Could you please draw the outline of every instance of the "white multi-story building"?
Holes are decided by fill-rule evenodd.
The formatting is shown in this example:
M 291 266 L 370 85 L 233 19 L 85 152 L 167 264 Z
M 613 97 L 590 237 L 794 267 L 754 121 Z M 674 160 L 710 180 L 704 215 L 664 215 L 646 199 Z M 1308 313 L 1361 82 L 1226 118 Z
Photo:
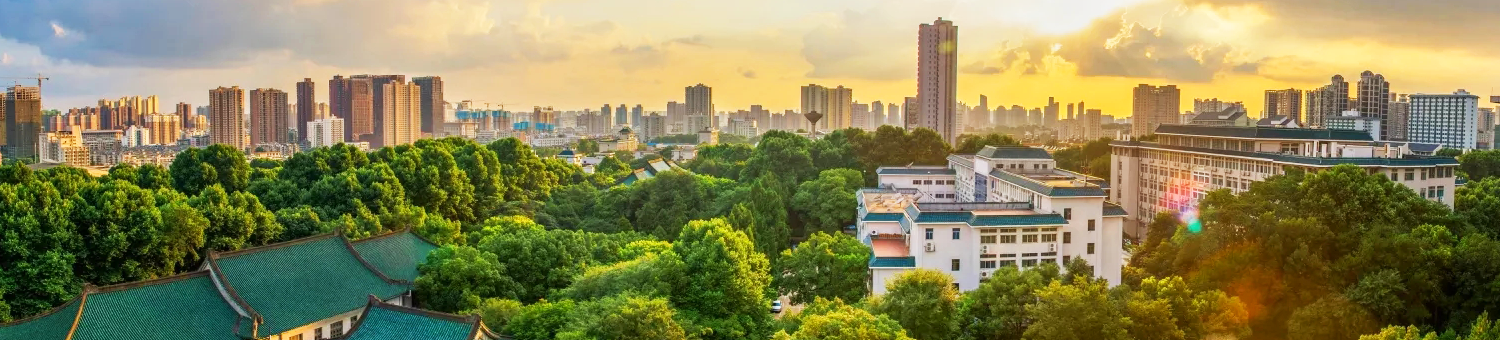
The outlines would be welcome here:
M 1478 97 L 1461 89 L 1451 94 L 1414 94 L 1409 96 L 1410 101 L 1408 131 L 1408 140 L 1415 142 L 1442 144 L 1446 147 L 1462 149 L 1473 149 L 1477 147 L 1478 123 Z
M 332 146 L 344 142 L 344 120 L 340 118 L 331 117 L 312 121 L 307 123 L 307 135 L 309 146 L 313 148 Z
M 1372 138 L 1377 138 L 1382 135 L 1382 124 L 1384 121 L 1378 117 L 1362 115 L 1360 111 L 1354 110 L 1347 110 L 1338 116 L 1325 117 L 1325 125 L 1328 129 L 1351 130 L 1363 131 L 1370 134 Z
M 1199 201 L 1210 191 L 1224 188 L 1239 193 L 1250 189 L 1250 184 L 1284 172 L 1288 168 L 1316 171 L 1344 164 L 1354 164 L 1371 172 L 1381 174 L 1419 193 L 1422 197 L 1453 206 L 1458 162 L 1454 158 L 1418 155 L 1413 149 L 1431 149 L 1416 143 L 1377 142 L 1368 132 L 1354 130 L 1162 125 L 1156 131 L 1158 142 L 1124 141 L 1112 142 L 1111 201 L 1119 202 L 1133 222 L 1149 223 L 1160 211 L 1189 213 L 1195 211 Z M 1141 238 L 1140 229 L 1131 235 Z
M 859 194 L 858 235 L 875 252 L 870 265 L 872 292 L 883 295 L 885 283 L 901 272 L 917 268 L 929 268 L 947 272 L 955 279 L 954 286 L 963 291 L 975 289 L 1000 266 L 1019 266 L 1024 269 L 1044 263 L 1062 264 L 1073 259 L 1085 259 L 1094 269 L 1092 275 L 1106 279 L 1112 285 L 1119 284 L 1123 262 L 1122 229 L 1126 214 L 1122 208 L 1106 201 L 1108 194 L 1105 180 L 1056 168 L 1056 163 L 1045 150 L 1026 147 L 987 147 L 975 155 L 950 155 L 948 167 L 885 167 L 878 170 L 881 188 L 862 190 Z

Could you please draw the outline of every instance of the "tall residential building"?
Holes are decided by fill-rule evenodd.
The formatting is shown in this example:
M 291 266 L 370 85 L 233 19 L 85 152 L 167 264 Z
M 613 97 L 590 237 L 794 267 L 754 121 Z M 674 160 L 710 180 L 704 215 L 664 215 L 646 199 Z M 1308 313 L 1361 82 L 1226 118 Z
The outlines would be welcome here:
M 1286 116 L 1298 121 L 1303 121 L 1302 112 L 1302 107 L 1303 91 L 1292 88 L 1281 90 L 1265 90 L 1265 105 L 1263 117 L 1282 116 Z
M 1365 117 L 1379 118 L 1385 126 L 1390 126 L 1389 107 L 1391 97 L 1390 85 L 1383 76 L 1367 70 L 1363 72 L 1357 86 L 1358 90 L 1354 109 L 1360 111 L 1361 115 Z M 1378 137 L 1382 140 L 1388 140 L 1389 136 L 1383 128 L 1383 135 Z
M 250 146 L 257 146 L 268 144 L 285 144 L 291 142 L 288 138 L 288 116 L 287 107 L 288 97 L 287 93 L 281 90 L 272 88 L 258 88 L 249 92 L 250 125 Z
M 1377 142 L 1368 132 L 1350 130 L 1256 127 L 1219 127 L 1176 125 L 1164 125 L 1155 130 L 1156 142 L 1128 141 L 1112 141 L 1110 193 L 1109 200 L 1120 204 L 1137 226 L 1148 223 L 1160 212 L 1196 212 L 1199 202 L 1210 192 L 1224 188 L 1238 194 L 1250 189 L 1252 184 L 1293 169 L 1312 172 L 1328 169 L 1341 164 L 1354 164 L 1370 172 L 1382 175 L 1417 192 L 1423 198 L 1452 206 L 1454 202 L 1455 182 L 1458 163 L 1454 158 L 1417 155 L 1409 144 Z M 1143 239 L 1145 230 L 1138 230 L 1133 236 Z
M 668 124 L 679 124 L 686 118 L 686 104 L 673 101 L 667 102 L 666 117 Z
M 1479 119 L 1478 107 L 1479 97 L 1461 89 L 1451 94 L 1410 94 L 1410 113 L 1408 131 L 1408 140 L 1412 142 L 1441 144 L 1445 147 L 1461 149 L 1474 149 L 1478 147 Z
M 614 112 L 613 107 L 609 104 L 604 104 L 601 108 L 600 114 L 604 116 L 611 123 L 605 124 L 606 131 L 616 124 L 613 123 L 617 121 L 617 116 Z
M 903 117 L 904 115 L 899 105 L 895 103 L 888 103 L 884 125 L 901 126 L 905 126 Z
M 1180 91 L 1175 85 L 1155 86 L 1140 83 L 1134 90 L 1132 112 L 1132 136 L 1142 136 L 1150 134 L 1155 131 L 1157 127 L 1163 124 L 1171 124 L 1179 120 L 1178 115 L 1180 108 Z
M 641 126 L 641 120 L 644 114 L 643 105 L 638 104 L 633 107 L 631 111 L 629 124 L 633 127 L 637 127 Z
M 920 111 L 923 105 L 918 97 L 905 97 L 902 107 L 903 111 L 902 117 L 904 120 L 904 128 L 909 131 L 923 126 L 919 122 Z
M 1398 141 L 1405 141 L 1409 140 L 1410 106 L 1408 95 L 1404 94 L 1400 94 L 1395 97 L 1390 104 L 1389 125 L 1382 128 L 1390 130 L 1387 133 L 1391 140 Z
M 178 117 L 180 124 L 182 124 L 181 128 L 185 129 L 188 128 L 199 128 L 194 125 L 195 119 L 192 106 L 189 103 L 181 102 L 175 105 L 175 113 Z
M 1247 111 L 1244 106 L 1243 102 L 1226 102 L 1216 98 L 1210 98 L 1206 99 L 1198 98 L 1194 100 L 1193 115 L 1211 112 L 1222 112 L 1233 108 L 1237 108 L 1237 111 Z
M 851 113 L 851 127 L 859 128 L 865 130 L 871 130 L 870 123 L 871 112 L 870 111 L 870 104 L 858 103 L 854 103 Z
M 1306 125 L 1313 127 L 1323 127 L 1325 123 L 1323 118 L 1341 115 L 1343 111 L 1349 110 L 1349 83 L 1340 75 L 1336 75 L 1331 78 L 1331 83 L 1315 90 L 1311 90 L 1306 93 L 1304 103 L 1306 107 Z
M 988 146 L 973 155 L 949 155 L 947 166 L 880 167 L 876 170 L 879 187 L 857 191 L 856 235 L 874 252 L 869 267 L 874 295 L 883 295 L 885 284 L 903 272 L 919 268 L 936 269 L 951 275 L 955 290 L 966 291 L 976 289 L 1000 268 L 1029 269 L 1047 263 L 1057 264 L 1080 258 L 1093 265 L 1089 273 L 1075 273 L 1101 278 L 1111 286 L 1120 285 L 1125 256 L 1123 244 L 1126 215 L 1118 205 L 1108 202 L 1109 190 L 1103 187 L 1104 179 L 1059 169 L 1052 156 L 1040 148 Z
M 420 110 L 421 132 L 436 136 L 447 121 L 446 105 L 443 82 L 440 76 L 413 77 L 412 82 L 420 87 L 421 111 Z
M 685 89 L 686 104 L 684 113 L 688 116 L 707 116 L 706 119 L 710 124 L 717 124 L 712 97 L 712 88 L 701 83 L 696 85 L 687 87 Z M 690 133 L 694 133 L 698 131 L 690 131 Z
M 142 125 L 151 131 L 149 142 L 144 144 L 163 145 L 175 145 L 181 136 L 181 124 L 179 121 L 179 116 L 174 114 L 147 114 L 143 120 L 144 122 Z
M 927 127 L 936 131 L 950 144 L 954 144 L 959 133 L 956 119 L 957 91 L 957 57 L 958 29 L 952 22 L 940 18 L 931 24 L 923 24 L 919 26 L 917 81 L 920 112 L 916 117 L 906 117 L 907 128 Z
M 371 148 L 402 145 L 412 143 L 421 138 L 421 87 L 414 83 L 392 82 L 383 85 L 384 101 L 383 106 L 387 112 L 382 121 L 383 127 L 379 129 L 382 133 L 379 139 L 379 145 L 372 144 Z
M 1496 149 L 1495 141 L 1496 135 L 1497 121 L 1500 121 L 1500 116 L 1497 116 L 1497 111 L 1493 108 L 1478 108 L 1478 131 L 1476 139 L 1476 149 L 1489 150 Z
M 852 90 L 841 85 L 837 87 L 828 89 L 828 111 L 821 123 L 830 131 L 851 127 L 853 122 L 852 117 L 853 103 Z
M 239 149 L 245 149 L 248 145 L 245 139 L 245 122 L 244 110 L 245 92 L 237 86 L 227 88 L 222 86 L 209 92 L 210 122 L 210 142 L 214 144 L 222 144 Z
M 333 117 L 342 119 L 346 125 L 343 130 L 345 134 L 343 138 L 347 141 L 352 141 L 353 139 L 351 122 L 353 122 L 352 111 L 352 94 L 351 79 L 336 75 L 328 83 L 329 91 L 328 114 Z
M 307 123 L 306 129 L 309 146 L 314 148 L 332 146 L 344 142 L 344 133 L 343 131 L 345 124 L 342 119 L 335 117 L 330 117 L 312 121 Z
M 6 93 L 0 111 L 4 116 L 3 139 L 5 143 L 3 150 L 0 155 L 8 159 L 38 158 L 42 118 L 42 110 L 40 88 L 16 85 L 9 88 Z
M 308 123 L 316 119 L 316 115 L 317 103 L 315 97 L 315 83 L 309 78 L 304 78 L 304 80 L 296 84 L 296 124 L 291 128 L 296 130 L 296 136 L 294 141 L 301 141 L 308 139 L 306 128 Z
M 630 119 L 630 115 L 628 111 L 628 107 L 624 104 L 620 104 L 615 111 L 615 119 L 616 125 L 629 125 Z
M 830 110 L 829 106 L 830 104 L 829 96 L 831 93 L 828 88 L 820 85 L 812 84 L 801 87 L 801 106 L 799 112 L 805 113 L 816 112 L 820 113 L 824 115 L 817 126 L 818 130 L 829 130 L 826 128 Z
M 652 114 L 647 116 L 643 116 L 641 120 L 641 126 L 636 130 L 640 135 L 642 140 L 647 141 L 667 135 L 667 117 L 660 115 Z
M 374 86 L 371 78 L 356 78 L 348 79 L 348 107 L 347 116 L 339 117 L 345 119 L 346 129 L 345 128 L 346 141 L 368 141 L 375 132 L 374 93 Z
M 885 104 L 880 101 L 875 101 L 870 104 L 871 112 L 869 126 L 868 130 L 873 131 L 886 124 L 886 117 Z
M 370 137 L 366 138 L 371 142 L 372 148 L 376 148 L 376 144 L 384 144 L 379 140 L 387 135 L 384 130 L 388 125 L 385 121 L 389 115 L 392 115 L 392 108 L 385 105 L 389 102 L 386 97 L 386 84 L 406 84 L 406 77 L 403 75 L 356 75 L 355 78 L 367 78 L 371 80 L 372 96 L 372 116 L 371 123 L 373 130 Z
M 1096 140 L 1104 137 L 1102 129 L 1102 113 L 1100 109 L 1089 109 L 1083 114 L 1084 136 L 1085 140 Z
M 1060 104 L 1056 102 L 1054 97 L 1048 97 L 1048 104 L 1044 109 L 1044 114 L 1043 121 L 1041 125 L 1049 127 L 1056 127 L 1059 121 Z

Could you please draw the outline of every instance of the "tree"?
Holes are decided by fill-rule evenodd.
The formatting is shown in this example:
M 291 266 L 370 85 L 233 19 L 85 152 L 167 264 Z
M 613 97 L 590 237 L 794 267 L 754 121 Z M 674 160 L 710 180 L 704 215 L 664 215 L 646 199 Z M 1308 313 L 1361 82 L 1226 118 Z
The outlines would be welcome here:
M 487 298 L 480 304 L 478 308 L 464 312 L 463 314 L 474 315 L 479 315 L 486 326 L 493 330 L 499 330 L 504 329 L 511 319 L 514 318 L 521 312 L 523 305 L 515 300 L 496 298 Z
M 330 232 L 329 225 L 323 223 L 318 214 L 311 208 L 303 205 L 302 207 L 281 209 L 276 211 L 276 222 L 283 226 L 283 231 L 278 241 L 287 241 Z
M 576 308 L 576 304 L 570 300 L 564 300 L 557 302 L 550 302 L 544 300 L 526 306 L 506 324 L 502 333 L 509 335 L 518 340 L 549 340 L 556 339 L 558 333 L 570 321 L 570 317 Z
M 1471 183 L 1493 177 L 1500 173 L 1500 150 L 1474 150 L 1459 156 L 1460 168 L 1467 177 Z
M 687 339 L 687 334 L 677 320 L 676 312 L 665 299 L 628 296 L 617 296 L 582 304 L 574 311 L 571 320 L 557 336 L 557 339 L 577 340 L 590 339 L 646 339 L 683 340 Z
M 414 296 L 423 303 L 424 308 L 451 313 L 478 308 L 483 300 L 487 298 L 515 299 L 514 292 L 518 290 L 515 282 L 505 275 L 506 268 L 499 262 L 495 254 L 483 252 L 471 247 L 449 245 L 432 251 L 424 264 L 419 266 L 420 275 L 414 283 Z
M 1147 277 L 1135 290 L 1123 295 L 1125 312 L 1131 321 L 1129 328 L 1131 337 L 1135 339 L 1189 339 L 1244 338 L 1249 336 L 1248 315 L 1244 305 L 1236 298 L 1230 297 L 1219 291 L 1194 291 L 1189 289 L 1180 276 L 1161 279 Z
M 747 161 L 754 153 L 754 148 L 747 144 L 720 144 L 701 147 L 694 158 L 682 166 L 697 173 L 722 178 L 737 180 Z
M 850 301 L 858 301 L 869 293 L 866 285 L 868 265 L 871 254 L 869 248 L 857 239 L 842 233 L 832 234 L 819 232 L 814 234 L 806 241 L 800 244 L 798 248 L 782 251 L 779 272 L 783 273 L 779 283 L 781 293 L 789 296 L 793 304 L 801 304 L 810 302 L 816 298 L 839 299 Z
M 670 297 L 681 291 L 689 288 L 684 279 L 689 274 L 686 270 L 686 263 L 673 251 L 667 249 L 660 253 L 642 255 L 634 259 L 609 265 L 597 266 L 590 268 L 573 280 L 572 284 L 555 295 L 560 297 L 577 301 L 586 301 L 621 295 L 627 295 L 647 297 Z
M 202 190 L 200 194 L 189 201 L 189 205 L 201 212 L 210 223 L 205 231 L 206 247 L 219 251 L 227 251 L 266 244 L 278 238 L 284 228 L 276 222 L 276 216 L 262 206 L 254 195 L 246 192 L 228 193 L 217 184 L 212 184 Z
M 1106 281 L 1082 282 L 1075 285 L 1064 285 L 1056 280 L 1036 293 L 1038 299 L 1036 303 L 1026 306 L 1026 312 L 1034 317 L 1034 322 L 1024 331 L 1025 339 L 1051 340 L 1062 339 L 1074 340 L 1097 339 L 1131 339 L 1128 330 L 1131 326 L 1131 320 L 1118 305 L 1109 300 Z
M 777 335 L 777 339 L 814 340 L 912 340 L 896 321 L 885 315 L 873 315 L 866 311 L 844 304 L 842 300 L 825 300 L 817 297 L 811 304 L 798 315 L 790 316 L 786 319 L 796 324 Z
M 834 233 L 853 223 L 858 204 L 855 194 L 863 185 L 863 176 L 859 171 L 850 169 L 832 169 L 821 172 L 817 179 L 802 183 L 797 189 L 797 193 L 792 200 L 793 206 L 802 215 L 807 233 L 818 231 Z
M 783 131 L 770 131 L 763 135 L 752 156 L 747 160 L 739 178 L 757 178 L 767 173 L 773 173 L 787 183 L 799 183 L 803 180 L 814 177 L 816 172 L 809 149 L 811 143 L 807 138 Z
M 706 221 L 692 221 L 685 226 L 673 246 L 676 253 L 681 255 L 687 271 L 687 290 L 672 297 L 672 303 L 697 317 L 696 324 L 712 330 L 711 338 L 734 339 L 758 336 L 768 322 L 767 303 L 763 294 L 770 283 L 769 264 L 765 256 L 756 251 L 748 238 L 721 219 Z
M 399 152 L 389 163 L 393 172 L 404 187 L 408 203 L 422 207 L 426 211 L 457 221 L 477 222 L 473 209 L 474 201 L 474 187 L 466 173 L 459 169 L 457 161 L 444 145 L 423 139 L 404 152 Z
M 991 273 L 990 279 L 960 298 L 957 309 L 959 334 L 961 339 L 1021 339 L 1024 331 L 1033 321 L 1033 317 L 1025 311 L 1028 305 L 1037 301 L 1036 292 L 1058 277 L 1058 269 L 1055 264 L 1047 263 L 1040 267 L 1024 271 L 1019 270 L 1013 266 L 1004 266 Z
M 784 186 L 775 174 L 768 173 L 753 181 L 745 203 L 755 221 L 753 232 L 747 232 L 752 238 L 758 250 L 769 258 L 776 256 L 789 247 L 790 239 L 790 228 L 788 219 L 787 196 L 785 192 L 781 191 Z
M 889 316 L 900 324 L 912 338 L 921 340 L 952 339 L 956 324 L 954 318 L 956 310 L 957 294 L 956 290 L 952 285 L 953 280 L 951 276 L 931 269 L 923 269 L 904 271 L 886 284 L 887 293 L 874 304 L 872 311 Z
M 190 148 L 179 153 L 172 164 L 170 173 L 174 188 L 185 193 L 194 194 L 213 184 L 219 184 L 226 192 L 237 192 L 245 189 L 248 184 L 250 167 L 243 153 L 227 145 L 217 144 L 202 149 Z
M 651 234 L 660 239 L 670 240 L 677 236 L 682 227 L 693 219 L 705 216 L 710 210 L 711 205 L 721 193 L 732 186 L 732 181 L 694 174 L 678 170 L 659 173 L 652 178 L 632 184 L 629 189 L 629 202 L 615 202 L 631 205 L 624 209 L 638 231 Z
M 975 154 L 987 146 L 1021 146 L 1020 142 L 1008 135 L 993 133 L 984 135 L 962 134 L 957 139 L 957 144 L 954 148 L 953 153 L 960 154 Z
M 109 284 L 162 277 L 176 273 L 179 267 L 187 267 L 187 261 L 196 259 L 196 250 L 204 244 L 204 224 L 181 211 L 175 216 L 188 224 L 176 226 L 165 226 L 153 192 L 138 187 L 126 181 L 116 180 L 86 189 L 79 196 L 91 198 L 82 200 L 72 215 L 73 225 L 77 228 L 82 244 L 75 267 L 81 278 L 90 282 Z M 192 209 L 177 204 L 173 209 Z
M 1336 294 L 1324 297 L 1314 303 L 1298 309 L 1292 316 L 1288 322 L 1288 331 L 1289 339 L 1296 340 L 1327 339 L 1334 340 L 1356 339 L 1361 335 L 1378 331 L 1379 325 L 1375 317 L 1361 307 Z
M 558 184 L 558 179 L 554 173 L 548 171 L 546 164 L 532 151 L 530 146 L 516 138 L 506 138 L 490 143 L 488 148 L 496 153 L 497 161 L 500 165 L 500 176 L 506 189 L 505 194 L 505 201 L 541 201 L 546 199 Z
M 615 158 L 612 156 L 605 156 L 595 168 L 595 172 L 598 173 L 605 174 L 612 178 L 617 178 L 622 177 L 630 172 L 631 170 L 628 165 Z
M 496 255 L 507 270 L 507 275 L 519 285 L 513 298 L 524 302 L 535 301 L 558 289 L 568 287 L 577 276 L 592 266 L 617 262 L 620 250 L 625 245 L 644 237 L 635 233 L 601 234 L 569 230 L 545 230 L 523 217 L 512 217 L 510 222 L 492 218 L 480 232 L 483 236 L 470 235 L 469 240 L 481 250 Z
M 947 164 L 947 159 L 951 149 L 948 143 L 937 132 L 927 128 L 918 128 L 911 131 L 907 141 L 912 151 L 913 163 L 925 165 L 943 165 Z
M 590 155 L 600 152 L 600 147 L 598 142 L 592 139 L 580 139 L 577 143 L 576 147 L 576 151 L 581 155 Z
M 1483 180 L 1472 180 L 1457 190 L 1455 196 L 1455 215 L 1465 221 L 1470 229 L 1483 233 L 1491 237 L 1500 237 L 1500 178 L 1491 177 Z
M 419 225 L 412 228 L 412 232 L 424 239 L 439 245 L 461 245 L 466 244 L 466 239 L 462 232 L 460 223 L 448 220 L 439 216 L 427 216 L 427 218 Z

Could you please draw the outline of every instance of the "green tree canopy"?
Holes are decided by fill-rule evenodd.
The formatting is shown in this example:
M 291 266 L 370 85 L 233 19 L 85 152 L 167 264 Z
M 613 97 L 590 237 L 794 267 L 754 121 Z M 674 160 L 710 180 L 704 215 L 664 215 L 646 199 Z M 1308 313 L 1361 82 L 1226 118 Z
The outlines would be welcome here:
M 955 314 L 958 295 L 951 276 L 932 269 L 919 268 L 901 273 L 886 284 L 887 293 L 879 298 L 873 305 L 872 311 L 886 315 L 898 322 L 912 338 L 922 340 L 953 339 L 956 328 Z
M 779 268 L 778 272 L 782 273 L 779 283 L 780 292 L 789 296 L 792 304 L 801 304 L 810 302 L 816 298 L 835 299 L 857 301 L 868 294 L 868 265 L 871 253 L 868 247 L 854 237 L 841 233 L 831 234 L 819 232 L 814 234 L 795 249 L 783 251 L 780 255 Z
M 834 233 L 841 232 L 845 226 L 853 224 L 858 204 L 855 193 L 864 185 L 863 175 L 857 170 L 849 169 L 832 169 L 821 172 L 817 179 L 805 182 L 801 184 L 792 200 L 793 206 L 801 215 L 807 232 L 825 232 Z

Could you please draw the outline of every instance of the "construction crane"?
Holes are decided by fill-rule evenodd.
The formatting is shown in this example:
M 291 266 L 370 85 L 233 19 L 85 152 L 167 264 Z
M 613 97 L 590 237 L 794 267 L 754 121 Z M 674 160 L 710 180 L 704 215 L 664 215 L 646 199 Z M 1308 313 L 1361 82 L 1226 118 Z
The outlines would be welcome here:
M 38 89 L 40 89 L 44 80 L 51 80 L 47 77 L 43 77 L 40 73 L 35 77 L 0 77 L 0 79 L 33 79 L 37 81 L 37 85 Z

